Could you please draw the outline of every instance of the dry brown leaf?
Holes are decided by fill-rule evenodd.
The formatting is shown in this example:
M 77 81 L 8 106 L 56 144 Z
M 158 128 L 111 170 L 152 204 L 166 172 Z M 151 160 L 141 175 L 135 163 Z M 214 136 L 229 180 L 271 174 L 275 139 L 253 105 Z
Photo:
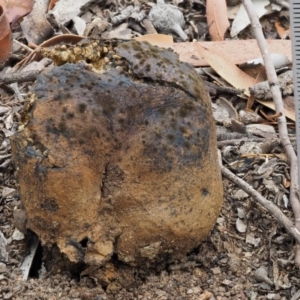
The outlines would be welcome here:
M 246 67 L 242 67 L 244 66 L 239 65 L 239 68 L 244 72 L 253 78 L 255 78 L 257 82 L 259 82 L 267 80 L 267 78 L 266 71 L 264 66 L 260 64 L 254 65 L 255 64 Z
M 207 62 L 201 58 L 201 57 L 197 52 L 194 45 L 199 44 L 204 47 L 210 49 L 236 64 L 242 64 L 250 60 L 256 59 L 256 58 L 261 56 L 261 53 L 258 47 L 256 40 L 252 39 L 253 40 L 229 40 L 214 42 L 204 42 L 190 43 L 186 42 L 182 43 L 164 44 L 166 45 L 162 45 L 167 48 L 171 48 L 177 53 L 178 53 L 181 61 L 189 63 L 195 66 L 208 66 Z M 291 62 L 292 60 L 291 40 L 267 40 L 269 51 L 271 53 L 279 53 L 287 57 Z
M 285 39 L 289 36 L 290 32 L 290 29 L 286 29 L 283 27 L 282 26 L 279 21 L 276 21 L 275 23 L 275 27 L 277 31 L 277 32 L 281 39 Z
M 215 41 L 223 41 L 225 33 L 229 26 L 230 25 L 228 20 L 227 13 L 227 8 L 226 1 L 224 0 L 211 0 L 207 1 L 206 11 L 207 15 L 207 21 L 209 28 L 209 32 L 212 40 Z
M 26 15 L 31 11 L 34 4 L 34 0 L 0 0 L 0 4 L 3 8 L 9 22 L 9 23 L 13 21 L 17 20 L 21 17 L 25 16 Z
M 248 75 L 242 71 L 232 62 L 218 54 L 201 46 L 202 45 L 194 43 L 195 47 L 200 56 L 224 79 L 233 86 L 238 89 L 243 89 L 246 91 L 244 92 L 248 97 L 250 94 L 249 87 L 256 84 L 256 80 Z
M 0 8 L 0 62 L 5 62 L 9 57 L 10 53 L 12 50 L 12 37 L 9 22 L 6 16 L 2 7 L 1 5 Z
M 162 46 L 166 44 L 172 44 L 173 42 L 173 38 L 171 35 L 159 34 L 149 34 L 141 36 L 140 36 L 133 39 L 140 41 L 147 41 L 151 44 L 157 46 Z
M 58 1 L 59 0 L 50 0 L 48 8 L 48 11 L 53 9 L 53 8 Z
M 295 121 L 295 114 L 294 101 L 294 97 L 292 96 L 287 96 L 283 98 L 284 110 L 285 116 L 294 121 Z M 269 108 L 275 111 L 275 106 L 273 102 L 273 101 L 260 100 L 256 100 L 256 101 Z

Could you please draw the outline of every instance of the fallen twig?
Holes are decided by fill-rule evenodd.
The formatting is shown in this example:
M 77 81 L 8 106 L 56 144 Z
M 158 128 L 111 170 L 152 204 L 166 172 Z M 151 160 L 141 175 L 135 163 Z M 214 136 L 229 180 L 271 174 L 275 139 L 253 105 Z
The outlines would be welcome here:
M 300 231 L 300 207 L 299 196 L 298 173 L 297 157 L 288 136 L 287 124 L 284 112 L 284 108 L 276 72 L 273 65 L 266 41 L 263 34 L 261 25 L 258 17 L 254 10 L 252 2 L 249 0 L 241 0 L 247 12 L 251 22 L 252 28 L 260 49 L 263 58 L 269 84 L 275 106 L 276 112 L 279 116 L 277 119 L 278 121 L 278 126 L 280 141 L 284 148 L 290 163 L 290 176 L 291 180 L 290 191 L 290 201 L 295 217 L 295 227 Z M 296 247 L 295 264 L 300 268 L 300 247 Z
M 289 3 L 283 0 L 271 0 L 270 2 L 278 5 L 285 8 L 289 9 L 290 7 Z
M 237 95 L 241 94 L 245 91 L 242 89 L 238 89 L 230 87 L 222 86 L 220 86 L 208 81 L 204 81 L 204 84 L 209 87 L 212 88 L 213 88 L 221 92 Z
M 291 299 L 292 300 L 298 300 L 300 297 L 300 290 L 298 290 L 293 296 Z
M 235 139 L 226 140 L 218 141 L 217 144 L 218 148 L 225 146 L 232 145 L 237 145 L 243 142 L 264 142 L 267 140 L 264 138 L 249 138 L 245 137 L 247 138 Z
M 296 239 L 299 244 L 300 242 L 300 232 L 293 224 L 282 212 L 274 203 L 266 199 L 249 184 L 240 178 L 238 177 L 225 167 L 221 165 L 221 171 L 224 176 L 228 179 L 234 183 L 251 196 L 260 204 L 266 209 L 278 220 L 280 224 L 284 226 L 287 231 Z
M 4 74 L 0 74 L 0 82 L 7 84 L 15 82 L 21 83 L 24 82 L 32 81 L 36 80 L 37 77 L 39 73 L 39 71 L 35 70 L 34 71 L 18 72 Z

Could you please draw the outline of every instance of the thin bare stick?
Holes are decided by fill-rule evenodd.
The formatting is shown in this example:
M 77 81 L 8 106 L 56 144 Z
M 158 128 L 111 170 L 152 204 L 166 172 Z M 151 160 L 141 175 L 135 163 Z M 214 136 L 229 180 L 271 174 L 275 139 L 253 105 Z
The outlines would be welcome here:
M 232 145 L 237 145 L 243 142 L 264 142 L 267 140 L 264 138 L 251 138 L 245 137 L 247 138 L 235 139 L 219 141 L 217 143 L 218 148 L 225 146 Z M 274 138 L 274 142 L 276 141 Z
M 300 297 L 300 290 L 298 290 L 293 296 L 291 299 L 292 300 L 298 300 Z
M 270 201 L 265 198 L 250 185 L 246 182 L 240 178 L 238 177 L 225 167 L 221 165 L 221 171 L 224 176 L 225 177 L 234 183 L 251 196 L 278 220 L 280 224 L 284 226 L 287 231 L 296 239 L 299 244 L 300 242 L 300 232 L 293 224 L 282 212 L 274 203 Z
M 142 23 L 144 26 L 146 30 L 146 33 L 149 34 L 157 34 L 157 32 L 152 23 L 149 19 L 145 18 L 142 22 Z
M 34 50 L 29 47 L 26 45 L 20 42 L 15 39 L 12 41 L 17 44 L 21 47 L 25 49 L 29 52 L 30 52 L 30 53 L 34 51 Z
M 32 81 L 36 80 L 37 76 L 39 75 L 39 71 L 38 70 L 34 70 L 32 71 L 20 72 L 16 72 L 10 73 L 0 74 L 0 82 L 7 84 L 15 82 L 21 83 L 24 82 Z
M 280 141 L 284 148 L 290 163 L 290 176 L 291 180 L 290 191 L 290 201 L 295 217 L 295 227 L 300 231 L 300 207 L 299 196 L 298 173 L 297 157 L 294 151 L 288 135 L 287 125 L 281 93 L 278 82 L 277 75 L 274 68 L 268 48 L 266 41 L 264 37 L 259 19 L 253 7 L 251 0 L 241 0 L 248 14 L 252 27 L 255 36 L 263 58 L 269 84 L 275 106 L 276 109 L 276 113 L 280 115 L 277 119 L 278 121 L 278 126 Z M 295 262 L 298 267 L 300 267 L 300 247 L 296 247 L 298 253 L 296 253 Z
M 285 8 L 289 9 L 290 7 L 289 3 L 283 0 L 271 0 L 270 2 L 278 5 Z

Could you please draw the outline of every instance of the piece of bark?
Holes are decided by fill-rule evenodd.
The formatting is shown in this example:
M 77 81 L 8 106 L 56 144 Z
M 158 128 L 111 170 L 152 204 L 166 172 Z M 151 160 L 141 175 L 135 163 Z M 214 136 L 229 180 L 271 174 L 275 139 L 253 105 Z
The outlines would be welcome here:
M 290 70 L 288 71 L 283 73 L 278 76 L 278 80 L 279 86 L 283 96 L 289 96 L 293 94 L 294 85 L 293 84 L 293 72 L 294 71 Z M 272 99 L 272 93 L 271 93 L 268 81 L 265 81 L 258 83 L 253 86 L 249 89 L 251 94 L 255 96 L 258 99 L 265 100 Z

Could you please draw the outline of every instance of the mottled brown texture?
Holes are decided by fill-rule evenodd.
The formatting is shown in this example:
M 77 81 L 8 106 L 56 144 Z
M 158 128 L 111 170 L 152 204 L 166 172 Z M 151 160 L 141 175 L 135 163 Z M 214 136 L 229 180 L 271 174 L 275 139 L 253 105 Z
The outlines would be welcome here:
M 66 64 L 43 73 L 38 78 L 35 90 L 37 99 L 29 113 L 31 117 L 25 129 L 12 139 L 13 156 L 17 167 L 21 198 L 27 212 L 27 227 L 37 233 L 43 244 L 51 245 L 56 243 L 71 261 L 100 265 L 109 260 L 114 253 L 122 261 L 131 265 L 150 266 L 153 262 L 168 261 L 181 258 L 199 244 L 209 233 L 220 211 L 223 194 L 221 176 L 217 157 L 216 134 L 208 96 L 192 67 L 180 63 L 173 52 L 168 54 L 145 43 L 131 42 L 121 47 L 118 54 L 125 57 L 133 76 L 110 69 L 99 75 L 89 70 L 82 64 Z M 149 49 L 147 60 L 155 72 L 146 72 L 134 67 L 130 52 L 124 53 L 127 46 L 133 50 L 138 45 L 144 53 L 143 47 Z M 167 57 L 171 62 L 165 61 L 161 73 L 157 73 L 159 59 L 155 54 L 162 58 Z

